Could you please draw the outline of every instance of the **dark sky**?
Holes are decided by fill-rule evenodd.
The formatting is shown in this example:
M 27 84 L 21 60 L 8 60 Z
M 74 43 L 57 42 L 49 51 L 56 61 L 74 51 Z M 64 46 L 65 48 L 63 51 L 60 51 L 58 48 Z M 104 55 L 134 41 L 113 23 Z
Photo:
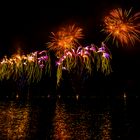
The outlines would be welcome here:
M 53 0 L 46 0 L 46 2 L 37 1 L 29 2 L 21 1 L 15 2 L 11 1 L 10 3 L 6 1 L 0 4 L 0 57 L 7 54 L 11 55 L 12 53 L 16 52 L 17 48 L 19 47 L 26 52 L 29 52 L 38 49 L 45 49 L 45 43 L 49 40 L 49 36 L 51 31 L 56 31 L 60 25 L 64 25 L 70 23 L 74 23 L 84 29 L 85 39 L 84 44 L 93 43 L 100 43 L 102 40 L 102 33 L 100 33 L 99 27 L 101 23 L 103 16 L 105 16 L 109 10 L 120 7 L 125 9 L 129 9 L 133 6 L 133 10 L 137 12 L 140 11 L 140 0 L 98 0 L 65 0 L 65 2 L 59 0 L 56 2 Z M 120 67 L 123 67 L 123 71 L 122 75 L 126 73 L 126 78 L 130 72 L 132 76 L 136 77 L 135 70 L 139 72 L 138 66 L 140 62 L 138 61 L 140 52 L 139 44 L 137 44 L 136 48 L 116 48 L 112 49 L 114 54 L 114 60 L 116 65 L 115 66 L 118 71 L 120 71 Z
M 80 26 L 84 29 L 85 37 L 91 37 L 91 39 L 94 39 L 94 34 L 99 33 L 97 27 L 101 24 L 101 20 L 103 16 L 107 14 L 108 11 L 114 8 L 122 7 L 127 9 L 133 7 L 136 11 L 140 9 L 138 6 L 140 5 L 140 4 L 139 0 L 111 0 L 113 1 L 105 0 L 80 0 L 65 0 L 65 2 L 64 2 L 60 0 L 56 2 L 53 0 L 46 0 L 46 2 L 40 2 L 42 1 L 34 2 L 19 1 L 17 2 L 5 2 L 0 4 L 0 43 L 1 41 L 3 45 L 4 43 L 5 42 L 12 42 L 13 45 L 17 40 L 25 43 L 27 39 L 28 41 L 26 42 L 39 42 L 42 44 L 47 41 L 48 41 L 48 35 L 49 35 L 51 31 L 55 31 L 60 25 L 64 25 L 68 23 L 75 23 L 79 26 Z M 35 48 L 39 45 L 37 44 L 39 43 L 34 43 L 33 47 L 35 44 L 37 45 Z

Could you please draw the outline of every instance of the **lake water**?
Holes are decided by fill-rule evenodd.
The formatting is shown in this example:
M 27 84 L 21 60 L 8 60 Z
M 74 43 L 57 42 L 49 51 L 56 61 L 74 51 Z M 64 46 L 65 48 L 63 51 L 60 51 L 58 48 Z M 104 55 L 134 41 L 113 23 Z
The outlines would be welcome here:
M 44 96 L 24 101 L 17 99 L 12 101 L 7 99 L 0 101 L 0 140 L 126 140 L 140 140 L 140 117 L 139 113 L 140 97 L 136 96 L 128 96 L 126 94 L 117 97 L 87 96 L 67 96 L 63 97 L 59 96 L 55 97 L 48 96 L 46 97 Z

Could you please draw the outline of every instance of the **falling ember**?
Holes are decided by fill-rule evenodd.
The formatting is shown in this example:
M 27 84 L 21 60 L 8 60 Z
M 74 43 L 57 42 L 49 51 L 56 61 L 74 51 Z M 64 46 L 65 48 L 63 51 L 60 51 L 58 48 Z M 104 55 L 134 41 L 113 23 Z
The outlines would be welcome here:
M 108 34 L 108 35 L 105 40 L 106 41 L 110 39 L 111 38 L 113 39 L 113 43 L 115 41 L 117 45 L 120 43 L 123 45 L 134 45 L 136 40 L 139 41 L 140 41 L 140 36 L 139 38 L 140 32 L 140 23 L 138 21 L 140 18 L 140 12 L 136 13 L 133 16 L 131 13 L 132 9 L 128 10 L 130 11 L 124 10 L 123 10 L 120 8 L 116 9 L 115 9 L 110 12 L 109 15 L 104 18 L 104 24 L 105 26 L 103 30 L 101 31 L 103 31 Z
M 73 26 L 69 26 L 59 29 L 61 30 L 55 33 L 52 32 L 52 35 L 51 40 L 48 44 L 48 48 L 51 50 L 56 51 L 57 56 L 58 55 L 63 54 L 65 49 L 68 49 L 75 48 L 75 47 L 78 43 L 79 45 L 78 40 L 79 39 L 83 38 L 82 30 L 83 29 L 79 27 L 75 27 L 75 25 L 71 25 Z

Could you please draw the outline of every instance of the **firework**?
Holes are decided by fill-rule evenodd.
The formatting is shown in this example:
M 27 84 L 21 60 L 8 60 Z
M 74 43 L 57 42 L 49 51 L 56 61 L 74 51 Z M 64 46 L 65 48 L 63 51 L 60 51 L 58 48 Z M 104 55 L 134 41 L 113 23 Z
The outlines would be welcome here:
M 139 34 L 140 36 L 140 23 L 138 21 L 140 18 L 140 12 L 133 14 L 131 14 L 132 9 L 128 10 L 124 10 L 120 8 L 116 9 L 115 9 L 110 12 L 109 15 L 104 18 L 104 22 L 105 26 L 103 30 L 101 31 L 103 31 L 108 34 L 108 35 L 105 40 L 106 41 L 110 39 L 111 38 L 113 38 L 113 42 L 115 41 L 117 45 L 120 43 L 123 45 L 134 45 L 136 40 L 139 41 L 140 41 Z
M 67 49 L 64 51 L 64 55 L 60 58 L 59 59 L 56 63 L 57 67 L 57 83 L 59 86 L 59 83 L 62 77 L 62 74 L 63 70 L 67 70 L 69 73 L 72 72 L 83 75 L 81 74 L 85 72 L 91 74 L 94 69 L 95 66 L 97 70 L 97 71 L 101 70 L 101 72 L 105 73 L 105 75 L 109 74 L 112 70 L 111 69 L 110 63 L 111 55 L 106 46 L 104 43 L 102 43 L 100 48 L 99 48 L 93 44 L 90 45 L 85 47 L 80 46 L 76 49 Z
M 96 62 L 97 72 L 99 70 L 106 75 L 110 74 L 112 72 L 112 68 L 111 67 L 110 61 L 112 58 L 112 56 L 110 52 L 107 48 L 105 44 L 104 43 L 103 41 L 101 44 L 101 46 L 102 47 L 98 48 L 97 53 L 98 53 L 96 61 L 98 62 Z
M 12 74 L 12 72 L 11 69 L 12 71 L 11 66 L 12 62 L 9 61 L 7 57 L 8 56 L 4 56 L 4 57 L 0 63 L 0 80 L 7 79 L 9 79 Z
M 83 38 L 82 29 L 83 28 L 75 27 L 75 25 L 71 25 L 73 26 L 69 26 L 59 29 L 61 30 L 55 33 L 52 32 L 51 40 L 48 44 L 48 48 L 51 50 L 55 51 L 56 55 L 59 56 L 63 54 L 65 49 L 70 49 L 75 48 L 75 47 L 78 43 L 78 39 L 79 39 Z
M 0 63 L 0 80 L 13 78 L 13 80 L 17 81 L 19 78 L 24 77 L 28 83 L 34 82 L 36 81 L 38 82 L 42 77 L 44 70 L 45 72 L 45 74 L 50 74 L 50 59 L 49 55 L 48 55 L 46 50 L 39 52 L 37 51 L 30 54 L 25 55 L 15 54 L 10 58 L 8 60 L 7 56 L 4 57 Z

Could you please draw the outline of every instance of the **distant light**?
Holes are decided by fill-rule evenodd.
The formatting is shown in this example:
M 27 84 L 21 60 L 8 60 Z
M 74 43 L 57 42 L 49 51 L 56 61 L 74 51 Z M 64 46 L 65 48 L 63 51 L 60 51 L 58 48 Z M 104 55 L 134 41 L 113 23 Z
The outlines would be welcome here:
M 126 97 L 126 93 L 125 92 L 123 96 L 124 98 L 125 100 L 127 96 Z
M 79 95 L 76 95 L 76 99 L 78 100 L 79 99 Z
M 47 97 L 50 98 L 50 97 L 49 93 Z
M 16 96 L 17 100 L 19 97 L 18 93 Z

